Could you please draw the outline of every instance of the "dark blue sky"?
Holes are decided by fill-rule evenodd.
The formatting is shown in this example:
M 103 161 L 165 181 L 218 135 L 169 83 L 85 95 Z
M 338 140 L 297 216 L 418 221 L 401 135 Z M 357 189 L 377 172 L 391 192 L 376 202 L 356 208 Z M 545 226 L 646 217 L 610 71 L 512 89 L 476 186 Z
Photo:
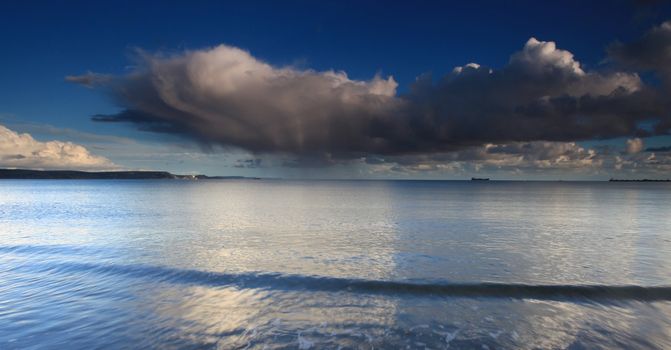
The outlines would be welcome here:
M 399 82 L 398 92 L 404 93 L 419 74 L 430 72 L 436 77 L 446 74 L 456 66 L 474 62 L 500 68 L 530 37 L 557 42 L 558 47 L 570 50 L 586 69 L 598 67 L 605 57 L 604 48 L 615 40 L 627 41 L 638 37 L 651 27 L 671 17 L 671 6 L 666 2 L 602 1 L 463 1 L 459 2 L 417 1 L 284 1 L 21 1 L 5 0 L 0 3 L 0 114 L 3 118 L 106 134 L 137 135 L 132 129 L 122 125 L 98 124 L 90 121 L 91 114 L 119 112 L 119 108 L 100 92 L 64 81 L 65 76 L 91 72 L 123 74 L 132 63 L 132 48 L 170 52 L 211 47 L 223 43 L 248 50 L 256 57 L 277 66 L 291 65 L 319 70 L 343 70 L 353 79 L 370 79 L 374 74 L 391 75 Z

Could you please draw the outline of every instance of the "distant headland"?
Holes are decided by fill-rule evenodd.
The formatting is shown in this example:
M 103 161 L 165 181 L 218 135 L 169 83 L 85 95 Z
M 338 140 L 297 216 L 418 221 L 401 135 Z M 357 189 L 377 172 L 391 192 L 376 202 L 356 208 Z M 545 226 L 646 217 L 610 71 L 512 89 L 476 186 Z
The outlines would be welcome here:
M 671 182 L 671 179 L 616 179 L 613 178 L 609 179 L 609 182 Z
M 259 179 L 240 176 L 217 176 L 195 175 L 178 175 L 163 171 L 116 171 L 94 172 L 67 170 L 40 170 L 18 169 L 0 169 L 0 179 L 74 179 L 133 180 L 146 180 L 167 179 L 190 180 L 225 179 Z

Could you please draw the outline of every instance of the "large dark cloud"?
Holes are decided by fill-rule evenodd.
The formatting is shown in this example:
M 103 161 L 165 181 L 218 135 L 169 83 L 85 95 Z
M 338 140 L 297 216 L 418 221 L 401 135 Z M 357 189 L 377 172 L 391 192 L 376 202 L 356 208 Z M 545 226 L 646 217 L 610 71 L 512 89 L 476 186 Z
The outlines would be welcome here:
M 656 73 L 661 79 L 663 83 L 663 98 L 667 100 L 671 97 L 671 21 L 666 21 L 660 25 L 651 29 L 647 32 L 639 39 L 628 43 L 617 42 L 609 46 L 608 51 L 609 57 L 624 67 L 634 70 L 643 71 L 650 71 Z M 671 118 L 666 117 L 661 119 L 655 128 L 655 132 L 661 134 L 668 132 L 671 127 Z
M 453 73 L 434 85 L 427 79 L 417 83 L 410 95 L 403 97 L 413 102 L 408 104 L 414 109 L 407 118 L 412 130 L 423 130 L 421 141 L 437 148 L 445 144 L 460 145 L 475 145 L 490 142 L 495 143 L 515 141 L 570 141 L 600 138 L 608 138 L 646 133 L 637 126 L 642 121 L 668 117 L 667 104 L 657 91 L 645 87 L 636 74 L 618 73 L 603 74 L 583 71 L 579 64 L 569 52 L 557 49 L 553 42 L 541 42 L 532 38 L 521 51 L 512 56 L 507 66 L 499 71 L 473 64 L 456 68 Z
M 653 28 L 646 33 L 639 39 L 635 41 L 627 43 L 617 42 L 609 46 L 608 51 L 609 56 L 626 67 L 637 70 L 647 70 L 657 72 L 665 80 L 667 84 L 671 82 L 671 21 L 667 21 L 658 26 Z
M 369 81 L 353 81 L 341 72 L 319 72 L 273 67 L 256 59 L 247 52 L 224 45 L 209 50 L 189 52 L 175 57 L 142 56 L 143 66 L 130 75 L 100 82 L 126 110 L 118 115 L 109 116 L 95 115 L 94 120 L 104 122 L 131 122 L 145 130 L 183 134 L 204 143 L 239 147 L 256 152 L 320 153 L 331 152 L 347 153 L 383 149 L 384 145 L 378 145 L 370 126 L 377 120 L 388 119 L 402 102 L 395 97 L 395 80 L 376 77 Z M 70 77 L 72 81 L 84 81 L 89 85 L 93 79 Z
M 301 70 L 291 67 L 274 67 L 237 48 L 223 45 L 211 49 L 187 52 L 173 56 L 141 54 L 141 64 L 131 74 L 118 77 L 91 74 L 67 79 L 87 85 L 106 89 L 125 110 L 117 115 L 97 115 L 94 120 L 102 122 L 130 122 L 145 130 L 180 134 L 206 145 L 236 146 L 257 153 L 276 153 L 291 154 L 310 163 L 366 157 L 376 159 L 370 155 L 401 157 L 407 155 L 442 154 L 485 145 L 543 141 L 567 142 L 628 136 L 643 136 L 668 133 L 671 122 L 668 98 L 664 92 L 644 84 L 636 73 L 585 71 L 571 53 L 557 48 L 554 42 L 544 42 L 532 38 L 500 69 L 487 68 L 474 63 L 455 68 L 452 73 L 435 82 L 428 76 L 421 76 L 406 95 L 397 95 L 394 78 L 375 77 L 367 81 L 351 80 L 344 72 Z M 608 53 L 631 66 L 652 69 L 662 62 L 669 62 L 668 57 L 650 58 L 646 64 L 635 64 L 624 43 L 610 48 Z M 654 127 L 640 128 L 643 122 Z

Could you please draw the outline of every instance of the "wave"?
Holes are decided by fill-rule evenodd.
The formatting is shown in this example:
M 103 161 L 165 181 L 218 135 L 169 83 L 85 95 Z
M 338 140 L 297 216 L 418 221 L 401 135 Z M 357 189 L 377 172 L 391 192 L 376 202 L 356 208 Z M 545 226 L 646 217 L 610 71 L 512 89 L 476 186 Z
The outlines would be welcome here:
M 56 244 L 54 245 L 10 245 L 0 246 L 0 253 L 5 253 L 29 255 L 35 254 L 52 255 L 79 255 L 86 256 L 111 255 L 114 251 L 113 249 L 100 247 L 64 245 Z
M 580 300 L 609 301 L 626 300 L 649 301 L 671 301 L 671 286 L 606 285 L 543 285 L 499 283 L 415 283 L 399 281 L 373 280 L 270 273 L 220 273 L 146 265 L 128 265 L 63 262 L 43 264 L 23 264 L 8 270 L 25 273 L 76 274 L 86 273 L 147 279 L 155 282 L 232 287 L 243 289 L 253 289 L 374 294 L 482 298 L 498 298 L 556 300 Z

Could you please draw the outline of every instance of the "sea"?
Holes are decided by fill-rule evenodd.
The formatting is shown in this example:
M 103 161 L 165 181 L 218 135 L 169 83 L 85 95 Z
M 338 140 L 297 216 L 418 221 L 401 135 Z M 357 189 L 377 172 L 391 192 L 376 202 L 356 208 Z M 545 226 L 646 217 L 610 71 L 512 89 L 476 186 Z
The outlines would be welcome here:
M 0 180 L 0 349 L 553 349 L 671 349 L 671 183 L 458 181 L 310 181 L 229 179 L 225 180 Z

